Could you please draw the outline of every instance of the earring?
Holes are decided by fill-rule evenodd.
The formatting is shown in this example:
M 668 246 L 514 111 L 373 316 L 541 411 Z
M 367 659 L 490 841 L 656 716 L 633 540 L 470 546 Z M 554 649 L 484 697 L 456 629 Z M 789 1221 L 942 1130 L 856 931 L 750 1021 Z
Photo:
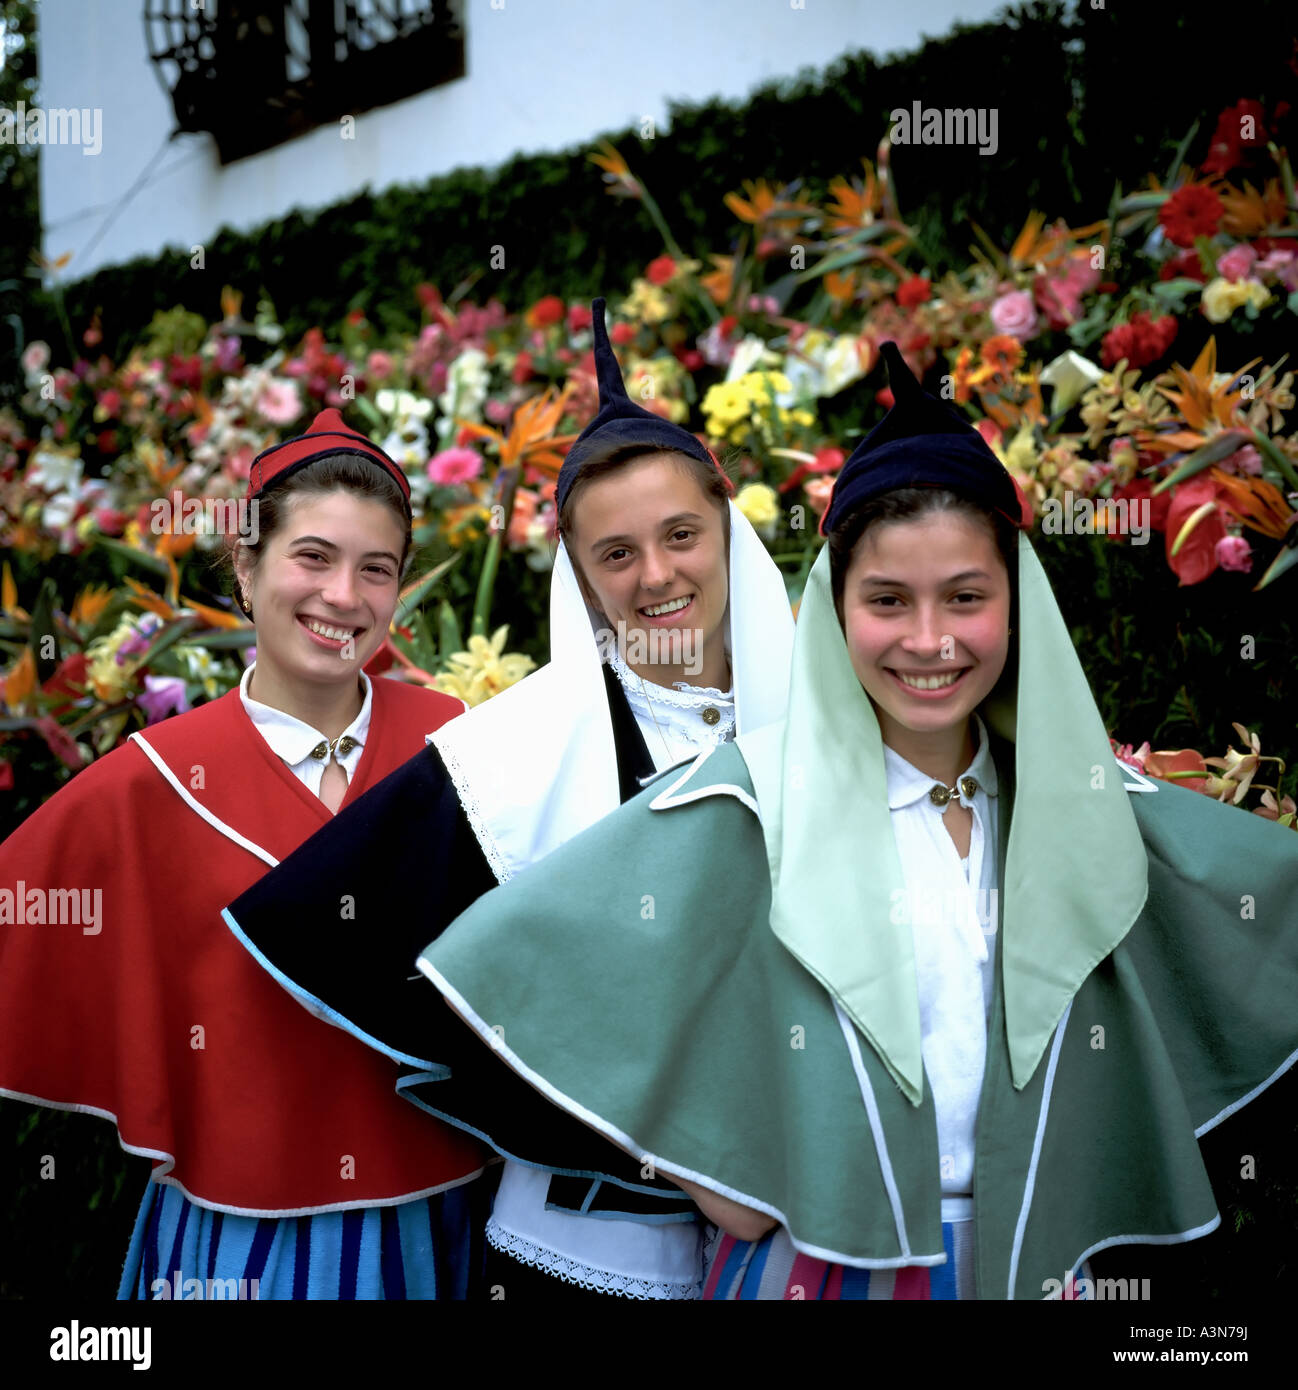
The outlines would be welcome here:
M 241 605 L 245 613 L 251 616 L 251 605 L 246 597 L 241 599 Z

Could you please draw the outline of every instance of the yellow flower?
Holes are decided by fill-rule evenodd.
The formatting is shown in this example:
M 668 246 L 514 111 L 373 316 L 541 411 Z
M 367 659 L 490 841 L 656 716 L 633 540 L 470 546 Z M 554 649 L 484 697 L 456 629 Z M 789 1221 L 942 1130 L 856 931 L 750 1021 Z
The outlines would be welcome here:
M 143 653 L 118 661 L 118 650 L 128 640 L 136 635 L 137 618 L 129 614 L 123 616 L 112 632 L 91 642 L 86 649 L 89 684 L 98 698 L 107 703 L 113 703 L 126 699 L 133 687 L 133 677 Z
M 706 393 L 702 408 L 707 417 L 706 428 L 708 434 L 716 439 L 724 437 L 737 425 L 747 420 L 750 409 L 749 397 L 738 382 L 723 382 L 711 386 Z
M 750 483 L 741 488 L 735 499 L 737 507 L 758 533 L 772 535 L 780 516 L 780 509 L 778 496 L 774 489 L 764 483 Z
M 673 301 L 663 289 L 642 278 L 636 278 L 633 282 L 631 295 L 620 305 L 619 313 L 650 325 L 662 322 L 672 315 Z
M 438 690 L 464 700 L 469 706 L 476 706 L 514 684 L 534 669 L 535 664 L 527 655 L 503 652 L 509 629 L 507 625 L 497 629 L 490 640 L 476 634 L 469 638 L 467 651 L 453 653 L 447 659 L 451 669 L 436 676 L 435 685 Z
M 1006 450 L 1004 462 L 1010 470 L 1031 475 L 1038 463 L 1038 456 L 1031 424 L 1024 423 Z
M 1219 276 L 1207 285 L 1202 292 L 1202 305 L 1205 316 L 1213 323 L 1225 323 L 1237 308 L 1249 303 L 1259 309 L 1267 304 L 1271 297 L 1265 286 L 1255 281 L 1242 281 L 1233 283 Z

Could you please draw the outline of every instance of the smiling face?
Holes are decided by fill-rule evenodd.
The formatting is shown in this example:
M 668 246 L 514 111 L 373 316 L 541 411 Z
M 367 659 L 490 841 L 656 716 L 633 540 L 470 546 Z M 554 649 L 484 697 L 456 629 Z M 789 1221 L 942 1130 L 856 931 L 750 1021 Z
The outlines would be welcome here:
M 964 511 L 933 511 L 909 520 L 881 522 L 869 527 L 856 546 L 844 578 L 842 610 L 844 633 L 853 669 L 876 710 L 884 742 L 916 766 L 945 780 L 960 774 L 963 766 L 937 773 L 927 764 L 957 762 L 968 745 L 970 715 L 998 681 L 1008 657 L 1011 590 L 1007 569 L 989 527 Z
M 300 687 L 355 683 L 361 669 L 383 642 L 397 604 L 404 536 L 390 507 L 342 489 L 324 494 L 306 492 L 286 499 L 284 520 L 264 539 L 257 562 L 241 547 L 235 562 L 241 593 L 250 601 L 257 632 L 257 698 L 274 704 Z
M 574 502 L 571 547 L 586 600 L 606 617 L 614 629 L 625 624 L 628 664 L 646 679 L 664 685 L 679 680 L 727 688 L 724 643 L 728 588 L 728 562 L 723 511 L 701 486 L 688 467 L 666 453 L 647 454 L 585 484 Z M 696 654 L 695 669 L 661 660 L 647 663 L 635 660 L 637 649 L 666 654 L 675 649 Z M 679 643 L 669 638 L 672 630 L 683 635 Z

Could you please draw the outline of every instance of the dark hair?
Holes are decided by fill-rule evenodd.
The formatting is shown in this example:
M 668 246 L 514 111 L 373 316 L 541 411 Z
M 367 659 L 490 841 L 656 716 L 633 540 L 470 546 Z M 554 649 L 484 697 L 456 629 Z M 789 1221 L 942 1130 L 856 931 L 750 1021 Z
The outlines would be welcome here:
M 230 536 L 220 562 L 230 571 L 233 588 L 238 587 L 234 563 L 236 551 L 241 547 L 251 555 L 254 569 L 266 543 L 286 522 L 292 499 L 301 496 L 323 496 L 336 491 L 344 491 L 386 505 L 401 525 L 403 542 L 398 575 L 404 573 L 412 545 L 412 521 L 408 505 L 398 483 L 372 460 L 361 454 L 339 453 L 310 462 L 271 485 L 255 498 L 257 524 L 255 542 L 242 535 Z
M 651 455 L 664 454 L 683 472 L 693 476 L 703 492 L 717 503 L 722 512 L 723 530 L 727 554 L 730 542 L 729 485 L 724 475 L 716 468 L 688 455 L 653 444 L 628 444 L 617 448 L 604 458 L 598 458 L 582 465 L 566 497 L 558 518 L 558 531 L 567 546 L 570 558 L 579 579 L 584 584 L 584 577 L 572 541 L 576 501 L 581 492 L 589 483 L 606 476 L 634 461 Z

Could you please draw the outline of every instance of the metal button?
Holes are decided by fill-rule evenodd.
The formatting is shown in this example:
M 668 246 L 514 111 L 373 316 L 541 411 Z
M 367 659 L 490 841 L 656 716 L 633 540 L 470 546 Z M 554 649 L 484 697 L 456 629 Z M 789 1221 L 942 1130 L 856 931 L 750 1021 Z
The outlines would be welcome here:
M 934 785 L 929 791 L 929 799 L 936 807 L 945 807 L 954 794 L 951 789 L 939 783 Z
M 972 800 L 978 789 L 978 785 L 975 779 L 969 775 L 960 779 L 959 785 L 961 793 L 966 800 Z
M 712 727 L 720 721 L 720 713 L 715 707 L 706 707 L 702 712 L 702 717 L 705 723 Z
M 310 755 L 313 759 L 322 760 L 327 756 L 329 749 L 327 743 L 323 741 L 312 749 Z
M 336 756 L 340 758 L 350 753 L 357 745 L 355 740 L 349 736 L 344 736 L 339 742 L 336 751 Z

